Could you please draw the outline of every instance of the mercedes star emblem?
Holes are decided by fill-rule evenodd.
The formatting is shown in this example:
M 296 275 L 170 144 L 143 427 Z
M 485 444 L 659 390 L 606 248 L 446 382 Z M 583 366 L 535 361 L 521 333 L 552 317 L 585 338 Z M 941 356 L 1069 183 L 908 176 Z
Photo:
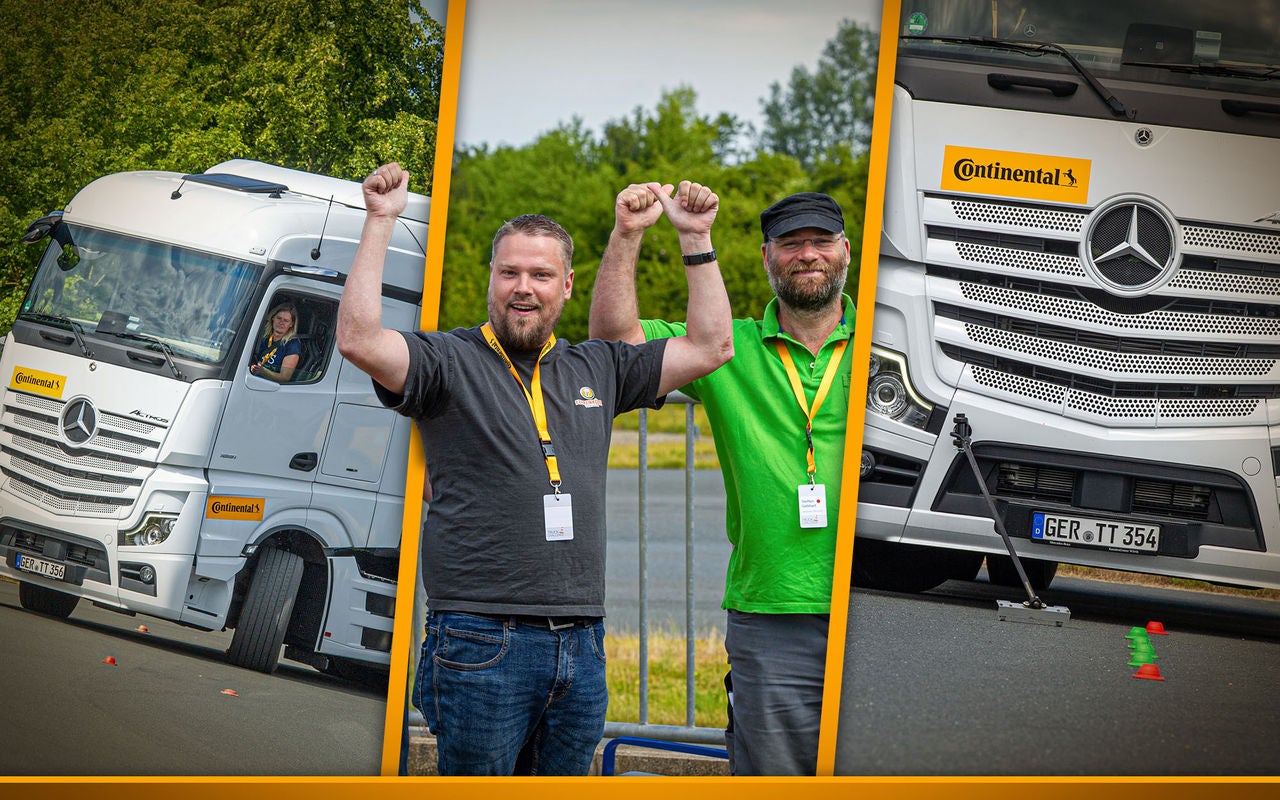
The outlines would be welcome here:
M 1179 227 L 1172 214 L 1152 199 L 1135 195 L 1115 197 L 1102 203 L 1089 217 L 1080 249 L 1080 257 L 1086 272 L 1104 289 L 1114 295 L 1132 297 L 1146 295 L 1168 282 L 1180 266 Z
M 84 444 L 95 434 L 97 427 L 97 413 L 91 402 L 85 398 L 76 398 L 68 403 L 63 412 L 61 419 L 61 429 L 64 437 L 70 444 L 78 446 Z

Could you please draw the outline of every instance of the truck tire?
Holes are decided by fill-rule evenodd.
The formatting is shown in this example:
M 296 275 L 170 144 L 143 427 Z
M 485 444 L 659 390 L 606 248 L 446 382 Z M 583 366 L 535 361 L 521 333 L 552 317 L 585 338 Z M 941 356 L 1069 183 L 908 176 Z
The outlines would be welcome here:
M 228 652 L 228 661 L 237 666 L 269 674 L 277 669 L 280 653 L 303 573 L 304 561 L 299 555 L 270 546 L 261 552 Z
M 910 593 L 918 593 L 930 590 L 951 579 L 973 580 L 982 564 L 982 554 L 966 551 L 887 542 L 872 539 L 860 540 L 855 537 L 851 582 L 855 587 Z
M 79 597 L 38 585 L 23 581 L 19 583 L 19 600 L 22 607 L 35 612 L 59 618 L 68 618 L 78 603 Z
M 1006 587 L 1023 588 L 1011 556 L 988 555 L 986 559 L 988 578 L 992 584 Z M 1058 562 L 1046 560 L 1019 557 L 1032 589 L 1038 591 L 1047 588 L 1056 574 Z

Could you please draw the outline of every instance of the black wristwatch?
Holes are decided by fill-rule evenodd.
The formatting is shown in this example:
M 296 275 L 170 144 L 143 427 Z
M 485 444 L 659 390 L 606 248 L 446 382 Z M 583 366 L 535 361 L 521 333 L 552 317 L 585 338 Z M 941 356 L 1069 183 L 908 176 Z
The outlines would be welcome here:
M 712 250 L 700 253 L 682 255 L 684 265 L 691 266 L 703 264 L 717 260 L 716 250 Z

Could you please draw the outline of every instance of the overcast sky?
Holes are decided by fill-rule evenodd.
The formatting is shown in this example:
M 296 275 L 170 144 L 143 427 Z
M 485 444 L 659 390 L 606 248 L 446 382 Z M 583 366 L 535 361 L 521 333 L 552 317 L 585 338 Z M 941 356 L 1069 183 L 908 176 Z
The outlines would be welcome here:
M 760 126 L 760 104 L 774 81 L 785 86 L 794 67 L 802 65 L 812 70 L 841 20 L 850 19 L 879 30 L 881 0 L 648 0 L 644 3 L 620 0 L 468 0 L 466 11 L 456 145 L 523 145 L 577 115 L 598 136 L 605 121 L 629 116 L 638 105 L 652 112 L 664 91 L 686 84 L 696 91 L 698 113 L 709 116 L 725 111 Z M 429 11 L 442 7 L 444 0 L 426 2 Z

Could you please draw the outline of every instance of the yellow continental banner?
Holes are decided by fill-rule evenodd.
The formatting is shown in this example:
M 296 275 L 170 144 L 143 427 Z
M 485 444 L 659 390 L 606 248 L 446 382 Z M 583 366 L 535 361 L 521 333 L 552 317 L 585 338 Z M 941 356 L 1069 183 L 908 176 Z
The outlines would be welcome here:
M 943 190 L 1036 200 L 1080 204 L 1087 204 L 1091 160 L 1058 156 L 983 149 L 947 145 L 945 149 L 941 185 Z
M 49 373 L 21 366 L 16 366 L 13 372 L 9 388 L 33 393 L 54 398 L 61 398 L 65 388 L 66 376 Z
M 213 519 L 252 521 L 261 521 L 263 517 L 265 504 L 265 498 L 252 498 L 228 496 L 209 496 L 206 507 L 206 518 Z

